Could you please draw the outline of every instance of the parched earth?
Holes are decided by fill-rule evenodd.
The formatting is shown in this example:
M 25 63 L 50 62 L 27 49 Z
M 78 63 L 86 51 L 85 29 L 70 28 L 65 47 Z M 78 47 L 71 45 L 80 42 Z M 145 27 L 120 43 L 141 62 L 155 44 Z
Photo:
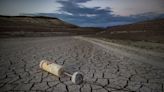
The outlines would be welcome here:
M 115 52 L 108 50 L 108 51 L 100 46 L 91 43 L 83 40 L 77 39 L 73 37 L 33 37 L 29 38 L 10 38 L 0 39 L 0 92 L 9 91 L 20 91 L 33 92 L 37 91 L 38 92 L 42 91 L 57 92 L 164 92 L 164 69 L 153 66 L 147 63 L 136 61 L 128 57 L 124 56 L 120 54 L 115 54 Z M 40 69 L 39 67 L 39 63 L 42 59 L 46 59 L 52 62 L 60 64 L 64 66 L 68 72 L 72 73 L 76 71 L 81 71 L 84 76 L 84 82 L 80 85 L 76 85 L 72 83 L 70 78 L 66 76 L 59 78 Z

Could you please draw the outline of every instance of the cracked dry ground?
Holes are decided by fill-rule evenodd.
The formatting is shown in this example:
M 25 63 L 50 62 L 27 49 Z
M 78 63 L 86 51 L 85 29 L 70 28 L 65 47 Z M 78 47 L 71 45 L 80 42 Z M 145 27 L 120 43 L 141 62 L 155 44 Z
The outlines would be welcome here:
M 148 64 L 143 63 L 132 60 L 127 57 L 124 57 L 120 55 L 117 55 L 98 46 L 92 44 L 88 42 L 73 38 L 73 37 L 44 37 L 42 38 L 16 38 L 0 39 L 0 92 L 9 91 L 25 91 L 29 92 L 29 91 L 33 92 L 37 91 L 70 92 L 96 92 L 94 91 L 101 92 L 164 92 L 164 69 L 159 69 Z M 59 78 L 44 71 L 39 68 L 39 63 L 42 59 L 46 59 L 57 63 L 65 66 L 69 72 L 80 71 L 84 74 L 84 78 L 85 82 L 80 85 L 76 85 L 71 82 L 69 78 L 65 76 L 61 78 Z

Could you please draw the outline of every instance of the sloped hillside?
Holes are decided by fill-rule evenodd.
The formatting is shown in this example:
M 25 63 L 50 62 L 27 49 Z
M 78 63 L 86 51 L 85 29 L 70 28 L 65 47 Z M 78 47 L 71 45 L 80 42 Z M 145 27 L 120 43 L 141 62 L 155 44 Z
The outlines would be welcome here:
M 137 31 L 142 30 L 157 31 L 164 31 L 164 19 L 154 19 L 156 20 L 151 20 L 137 23 L 125 25 L 118 26 L 110 27 L 106 30 L 110 31 Z
M 81 27 L 68 23 L 57 18 L 48 17 L 40 16 L 0 16 L 0 36 L 16 36 L 14 35 L 19 36 L 46 36 L 63 35 L 83 35 L 94 34 L 100 31 L 100 29 L 98 28 Z
M 14 28 L 12 29 L 17 28 L 34 28 L 32 27 L 37 28 L 74 28 L 78 27 L 78 26 L 71 24 L 65 22 L 57 18 L 53 18 L 40 16 L 36 17 L 26 16 L 12 16 L 14 17 L 10 16 L 0 16 L 0 24 L 1 30 L 0 31 L 4 31 L 1 29 L 6 28 L 9 28 L 7 29 Z M 11 30 L 14 31 L 19 31 L 17 30 Z M 5 31 L 7 31 L 6 29 Z M 10 31 L 9 29 L 8 31 Z
M 143 40 L 148 41 L 159 42 L 163 42 L 164 44 L 164 19 L 154 19 L 156 20 L 151 20 L 137 23 L 125 25 L 110 27 L 106 29 L 106 30 L 96 34 L 98 35 L 98 36 L 110 38 L 117 39 L 135 40 Z

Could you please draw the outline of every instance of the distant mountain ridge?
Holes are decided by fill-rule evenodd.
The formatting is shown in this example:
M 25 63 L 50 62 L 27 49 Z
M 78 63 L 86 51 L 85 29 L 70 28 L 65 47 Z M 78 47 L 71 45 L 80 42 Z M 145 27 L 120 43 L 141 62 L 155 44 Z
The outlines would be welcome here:
M 164 19 L 153 19 L 155 20 L 150 20 L 136 23 L 132 24 L 123 25 L 110 27 L 105 29 L 105 30 L 98 33 L 97 32 L 97 36 L 102 37 L 104 37 L 112 39 L 119 39 L 124 40 L 122 39 L 129 40 L 140 40 L 154 42 L 159 42 L 164 43 Z
M 3 26 L 9 26 L 7 27 L 12 26 L 20 26 L 18 27 L 25 26 L 23 27 L 27 26 L 30 27 L 28 26 L 35 27 L 55 27 L 70 28 L 74 28 L 78 27 L 78 26 L 65 22 L 57 18 L 48 17 L 42 16 L 0 16 L 0 24 L 1 28 Z
M 0 16 L 0 36 L 8 37 L 9 36 L 44 36 L 42 35 L 47 36 L 70 35 L 82 35 L 95 34 L 101 30 L 103 30 L 104 29 L 93 27 L 80 27 L 76 25 L 69 23 L 66 22 L 57 18 L 52 17 L 38 16 Z
M 130 24 L 123 25 L 110 27 L 107 28 L 106 31 L 108 30 L 109 31 L 130 31 L 143 30 L 156 31 L 154 30 L 159 31 L 164 31 L 164 18 L 160 18 L 160 19 L 149 20 L 141 22 Z

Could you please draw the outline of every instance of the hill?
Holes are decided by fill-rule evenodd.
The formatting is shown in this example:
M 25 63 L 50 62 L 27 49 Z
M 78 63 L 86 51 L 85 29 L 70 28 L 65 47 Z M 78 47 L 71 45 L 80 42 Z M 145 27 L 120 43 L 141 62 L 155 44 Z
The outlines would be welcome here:
M 48 17 L 42 16 L 0 16 L 0 35 L 3 36 L 35 36 L 39 35 L 40 36 L 44 36 L 61 35 L 70 35 L 91 34 L 98 32 L 100 30 L 97 28 L 83 28 L 76 25 L 71 24 L 61 20 L 57 18 Z
M 0 16 L 0 27 L 6 28 L 10 29 L 8 28 L 18 28 L 16 27 L 23 28 L 34 28 L 32 27 L 37 28 L 77 28 L 78 26 L 71 24 L 65 22 L 57 18 L 46 17 L 42 16 L 35 16 L 37 17 L 33 16 Z M 17 30 L 3 30 L 1 29 L 0 31 L 19 31 Z M 35 31 L 45 31 L 43 30 L 34 30 Z M 32 31 L 32 30 L 28 30 L 28 31 Z
M 164 19 L 154 19 L 156 20 L 151 20 L 140 22 L 137 23 L 124 25 L 120 26 L 108 27 L 108 29 L 106 30 L 113 31 L 134 31 L 145 30 L 149 31 L 147 30 L 152 31 L 164 31 Z
M 104 31 L 97 33 L 97 36 L 105 37 L 114 39 L 118 39 L 133 40 L 140 40 L 156 42 L 163 42 L 164 44 L 164 19 L 155 19 L 153 20 L 145 21 L 132 24 L 130 24 L 118 26 L 109 27 Z

